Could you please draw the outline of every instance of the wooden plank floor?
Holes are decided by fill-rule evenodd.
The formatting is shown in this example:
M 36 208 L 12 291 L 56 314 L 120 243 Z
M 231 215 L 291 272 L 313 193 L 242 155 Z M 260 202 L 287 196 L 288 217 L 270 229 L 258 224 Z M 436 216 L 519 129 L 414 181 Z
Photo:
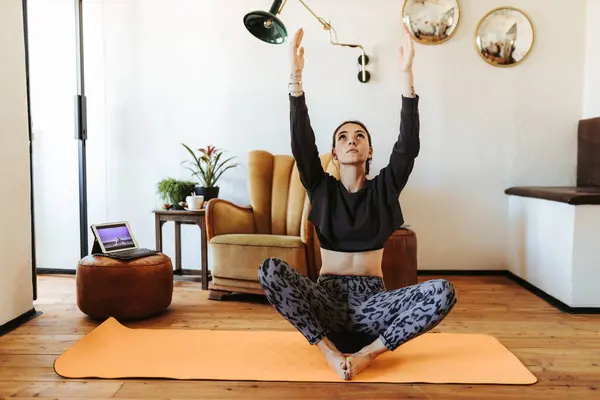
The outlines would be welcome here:
M 65 380 L 55 374 L 52 368 L 54 359 L 98 324 L 88 319 L 78 310 L 75 300 L 75 281 L 73 276 L 39 276 L 39 299 L 34 306 L 44 314 L 0 338 L 0 397 L 21 398 L 110 398 L 149 399 L 161 398 L 180 399 L 309 399 L 487 399 L 600 399 L 600 315 L 573 315 L 562 313 L 505 277 L 447 277 L 456 285 L 459 300 L 452 313 L 433 331 L 491 334 L 501 341 L 538 377 L 539 382 L 533 386 L 400 384 L 234 382 L 222 381 L 104 380 Z M 209 301 L 199 283 L 178 278 L 171 309 L 161 316 L 125 325 L 131 327 L 152 327 L 186 329 L 257 329 L 289 330 L 294 329 L 259 297 L 248 296 L 220 302 Z M 435 278 L 428 275 L 420 280 Z

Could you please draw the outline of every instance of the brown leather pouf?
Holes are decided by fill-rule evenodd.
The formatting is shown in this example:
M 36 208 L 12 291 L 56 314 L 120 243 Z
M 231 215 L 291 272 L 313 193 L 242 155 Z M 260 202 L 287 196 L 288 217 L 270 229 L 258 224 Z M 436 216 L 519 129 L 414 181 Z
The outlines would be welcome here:
M 79 261 L 76 275 L 77 295 L 77 305 L 82 312 L 94 319 L 105 319 L 109 317 L 113 317 L 119 320 L 140 319 L 154 315 L 166 309 L 172 301 L 173 287 L 173 270 L 170 258 L 162 253 L 154 255 L 127 261 L 122 261 L 107 257 L 99 256 L 87 256 Z
M 418 283 L 417 267 L 417 237 L 414 231 L 407 228 L 396 230 L 390 237 L 386 243 L 383 255 L 382 265 L 382 269 L 385 285 L 387 290 L 391 290 L 413 285 Z

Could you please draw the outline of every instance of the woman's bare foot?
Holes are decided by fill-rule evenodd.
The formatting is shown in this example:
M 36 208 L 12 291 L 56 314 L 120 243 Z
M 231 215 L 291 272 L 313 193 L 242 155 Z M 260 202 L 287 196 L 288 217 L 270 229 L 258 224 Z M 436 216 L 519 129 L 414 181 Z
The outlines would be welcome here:
M 342 379 L 349 380 L 350 378 L 350 373 L 349 368 L 346 357 L 340 353 L 333 343 L 331 343 L 326 337 L 317 344 L 318 348 L 324 356 L 327 361 L 330 368 L 336 372 Z
M 360 351 L 347 357 L 347 362 L 349 371 L 350 379 L 355 376 L 362 371 L 372 362 L 374 358 L 368 354 L 362 353 Z
M 388 349 L 379 337 L 374 342 L 346 358 L 349 371 L 349 379 L 355 376 L 362 371 L 374 360 L 380 355 L 388 351 Z
M 328 354 L 324 354 L 330 368 L 334 370 L 342 379 L 349 380 L 350 378 L 350 373 L 347 362 L 347 359 L 339 353 L 329 352 L 328 350 Z

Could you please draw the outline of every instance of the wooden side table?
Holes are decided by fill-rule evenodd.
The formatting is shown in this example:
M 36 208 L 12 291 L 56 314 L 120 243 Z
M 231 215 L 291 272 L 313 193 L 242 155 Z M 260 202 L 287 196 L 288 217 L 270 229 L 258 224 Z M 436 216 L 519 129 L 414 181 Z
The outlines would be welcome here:
M 202 290 L 208 290 L 208 267 L 206 227 L 205 218 L 205 208 L 197 211 L 175 210 L 157 210 L 153 211 L 155 218 L 156 249 L 162 252 L 162 226 L 167 222 L 172 220 L 175 224 L 175 251 L 176 255 L 175 260 L 175 274 L 183 275 L 183 270 L 181 266 L 181 224 L 197 225 L 200 229 L 201 233 L 201 274 Z

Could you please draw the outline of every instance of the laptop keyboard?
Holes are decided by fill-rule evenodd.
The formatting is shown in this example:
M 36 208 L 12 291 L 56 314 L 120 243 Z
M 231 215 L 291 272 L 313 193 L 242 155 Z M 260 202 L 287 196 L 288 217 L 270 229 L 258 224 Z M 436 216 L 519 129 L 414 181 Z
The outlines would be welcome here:
M 117 253 L 119 258 L 127 258 L 135 256 L 144 255 L 149 255 L 154 254 L 157 252 L 156 251 L 148 249 L 142 248 L 138 248 L 136 249 L 128 250 Z

